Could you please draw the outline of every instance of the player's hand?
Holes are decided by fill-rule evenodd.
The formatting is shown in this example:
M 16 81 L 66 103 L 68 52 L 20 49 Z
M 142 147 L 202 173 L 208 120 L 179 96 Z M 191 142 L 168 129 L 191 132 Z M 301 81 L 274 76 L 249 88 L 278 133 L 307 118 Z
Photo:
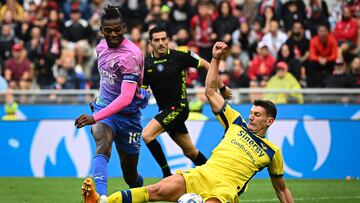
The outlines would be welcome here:
M 90 125 L 95 124 L 95 118 L 94 120 L 93 116 L 88 115 L 84 114 L 82 115 L 76 119 L 75 124 L 75 125 L 77 128 L 81 128 L 87 125 Z
M 229 87 L 225 86 L 225 89 L 221 91 L 220 92 L 223 98 L 227 100 L 231 100 L 232 98 L 232 91 Z
M 220 59 L 223 54 L 226 53 L 228 47 L 225 42 L 224 42 L 219 41 L 214 44 L 212 52 L 212 56 L 217 59 Z

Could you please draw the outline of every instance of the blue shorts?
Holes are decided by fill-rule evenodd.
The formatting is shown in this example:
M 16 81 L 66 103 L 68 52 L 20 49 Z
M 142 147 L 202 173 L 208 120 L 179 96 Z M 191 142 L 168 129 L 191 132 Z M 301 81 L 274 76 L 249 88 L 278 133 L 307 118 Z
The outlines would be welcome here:
M 97 122 L 103 123 L 110 127 L 114 134 L 114 141 L 116 145 L 117 151 L 121 150 L 128 154 L 139 154 L 140 150 L 141 142 L 141 134 L 142 130 L 141 121 L 141 115 L 140 111 L 132 114 L 122 114 L 118 113 Z M 94 102 L 94 113 L 100 111 L 103 107 L 99 106 Z

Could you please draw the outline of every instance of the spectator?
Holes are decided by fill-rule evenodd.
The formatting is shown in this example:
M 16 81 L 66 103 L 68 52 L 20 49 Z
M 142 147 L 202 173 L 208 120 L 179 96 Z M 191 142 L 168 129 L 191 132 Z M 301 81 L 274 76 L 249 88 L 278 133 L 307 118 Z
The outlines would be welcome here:
M 336 60 L 336 61 L 333 73 L 326 79 L 326 87 L 333 88 L 353 88 L 357 86 L 356 83 L 356 79 L 354 75 L 348 72 L 347 67 L 348 66 L 344 63 L 343 59 L 340 58 Z
M 229 86 L 233 88 L 248 88 L 249 86 L 249 79 L 247 75 L 246 69 L 243 66 L 240 59 L 234 59 L 232 65 L 232 69 L 229 74 L 230 80 Z
M 251 59 L 256 50 L 256 46 L 258 42 L 258 38 L 254 30 L 252 30 L 247 22 L 242 22 L 241 24 L 240 22 L 240 27 L 232 33 L 232 38 L 234 46 L 235 45 L 240 45 L 240 46 L 244 53 L 246 53 Z
M 280 48 L 286 41 L 288 37 L 287 36 L 287 35 L 280 30 L 279 29 L 279 22 L 276 20 L 271 20 L 269 33 L 265 34 L 263 38 L 262 37 L 262 42 L 268 47 L 269 51 L 272 55 L 272 56 L 277 57 L 277 54 Z
M 90 19 L 91 15 L 91 9 L 89 5 L 88 0 L 67 0 L 64 5 L 63 7 L 64 12 L 64 16 L 65 20 L 67 20 L 71 19 L 72 11 L 74 7 L 78 8 L 78 11 L 83 18 L 86 21 Z M 51 1 L 55 2 L 53 0 Z
M 1 67 L 4 67 L 5 61 L 11 57 L 11 51 L 10 51 L 13 44 L 15 43 L 16 39 L 14 34 L 14 30 L 13 30 L 11 25 L 7 24 L 2 24 L 1 28 L 0 41 L 0 62 Z M 2 75 L 2 72 L 1 73 Z
M 311 9 L 316 8 L 317 11 L 317 8 L 320 12 L 320 15 L 327 19 L 328 19 L 330 15 L 328 7 L 326 1 L 322 0 L 310 0 L 309 3 L 309 5 Z
M 24 12 L 24 10 L 21 4 L 18 3 L 17 0 L 7 0 L 6 3 L 7 4 L 2 5 L 0 9 L 0 21 L 2 21 L 4 16 L 7 11 L 9 11 L 15 15 L 15 19 L 19 21 L 22 21 Z
M 31 73 L 31 63 L 27 57 L 26 56 L 26 52 L 22 44 L 18 43 L 19 44 L 14 44 L 11 49 L 12 51 L 12 58 L 11 58 L 6 61 L 5 68 L 5 77 L 6 79 L 9 83 L 9 87 L 13 89 L 29 89 L 30 87 L 32 78 Z
M 169 16 L 170 18 L 169 29 L 172 34 L 173 34 L 178 30 L 181 28 L 185 28 L 186 30 L 190 30 L 190 22 L 191 18 L 195 15 L 196 12 L 190 4 L 191 3 L 187 0 L 174 0 L 174 4 L 171 8 Z
M 276 64 L 276 74 L 270 78 L 266 86 L 266 89 L 277 89 L 296 90 L 300 90 L 301 88 L 300 84 L 292 74 L 288 72 L 288 66 L 285 62 L 281 61 Z M 300 93 L 268 93 L 264 95 L 264 99 L 270 100 L 276 104 L 295 103 L 300 103 L 300 104 L 304 103 L 304 99 L 302 94 Z
M 17 22 L 15 28 L 15 35 L 21 40 L 25 42 L 25 43 L 29 41 L 31 37 L 31 31 L 34 26 L 33 21 L 29 15 L 30 14 L 26 11 L 24 14 L 24 18 L 23 21 L 20 22 L 20 21 Z
M 264 11 L 264 13 L 263 15 L 259 15 L 258 18 L 259 21 L 262 29 L 262 32 L 266 34 L 267 33 L 269 32 L 270 26 L 272 20 L 279 20 L 274 12 L 273 7 L 267 6 Z
M 49 64 L 47 65 L 52 66 L 55 62 L 61 55 L 61 51 L 62 47 L 61 42 L 61 35 L 59 30 L 58 29 L 58 24 L 54 22 L 52 22 L 48 25 L 43 48 L 43 53 L 45 58 Z
M 6 121 L 10 121 L 17 120 L 19 119 L 17 115 L 16 116 L 18 109 L 18 103 L 14 100 L 14 96 L 13 95 L 12 90 L 8 90 L 5 95 L 5 99 L 4 110 L 5 114 L 2 118 L 2 120 Z
M 129 37 L 131 41 L 135 44 L 141 49 L 143 53 L 145 52 L 145 48 L 146 44 L 145 41 L 142 40 L 141 30 L 139 26 L 136 26 L 132 28 L 130 33 L 130 37 Z
M 65 22 L 64 38 L 67 42 L 74 43 L 76 43 L 80 41 L 86 41 L 88 45 L 91 44 L 93 37 L 93 32 L 90 26 L 86 20 L 82 18 L 80 10 L 78 9 L 80 9 L 76 4 L 71 7 L 71 13 L 70 15 L 71 19 Z M 72 45 L 70 44 L 69 46 L 74 46 L 74 44 Z
M 258 55 L 254 57 L 254 58 L 250 63 L 248 71 L 248 75 L 250 80 L 250 87 L 264 87 L 272 72 L 276 60 L 269 52 L 268 48 L 266 44 L 262 42 L 259 42 L 258 47 Z
M 193 51 L 191 50 L 192 48 L 190 42 L 190 33 L 184 28 L 180 28 L 174 36 L 173 34 L 173 41 L 175 42 L 176 46 L 176 50 L 189 51 L 187 50 Z
M 337 40 L 338 44 L 340 47 L 342 52 L 345 52 L 352 48 L 356 47 L 357 43 L 358 31 L 358 26 L 357 21 L 353 19 L 351 15 L 351 11 L 349 7 L 344 7 L 342 10 L 342 17 L 341 21 L 337 22 L 334 31 L 333 31 L 335 39 Z
M 64 44 L 66 48 L 70 49 L 75 50 L 76 56 L 76 63 L 79 67 L 81 69 L 86 73 L 88 73 L 88 69 L 83 67 L 88 67 L 86 63 L 87 62 L 91 61 L 93 54 L 91 45 L 94 38 L 94 33 L 91 28 L 87 21 L 81 18 L 80 8 L 74 4 L 71 9 L 71 16 L 70 14 L 71 19 L 65 22 L 65 30 L 63 34 L 64 38 Z
M 168 21 L 166 21 L 162 18 L 161 13 L 162 12 L 161 9 L 162 5 L 161 0 L 152 0 L 151 3 L 151 7 L 144 20 L 145 30 L 148 29 L 150 24 L 161 25 L 166 26 L 168 25 Z
M 310 42 L 310 63 L 308 68 L 306 72 L 307 74 L 307 83 L 309 87 L 325 87 L 324 79 L 328 77 L 332 73 L 334 66 L 335 61 L 337 57 L 337 43 L 335 39 L 331 33 L 330 34 L 326 25 L 320 25 L 318 29 L 318 35 L 313 37 Z
M 310 31 L 311 35 L 311 37 L 313 37 L 318 34 L 317 33 L 318 28 L 320 25 L 324 25 L 329 29 L 330 29 L 330 25 L 328 19 L 326 15 L 327 11 L 323 11 L 321 7 L 321 6 L 316 3 L 315 2 L 311 8 L 311 12 L 309 20 L 308 19 L 306 29 Z M 324 9 L 325 8 L 327 9 L 327 5 L 326 7 L 324 5 Z M 326 5 L 326 4 L 327 3 L 323 4 Z
M 34 61 L 38 60 L 42 54 L 43 48 L 44 39 L 41 34 L 41 28 L 36 26 L 31 29 L 31 39 L 27 42 L 25 43 L 25 47 L 27 51 L 27 57 L 33 61 Z
M 274 13 L 273 17 L 280 16 L 281 16 L 282 4 L 281 0 L 261 0 L 258 7 L 259 9 L 259 16 L 267 15 L 266 14 L 266 8 L 270 8 L 272 9 Z
M 233 68 L 233 61 L 237 59 L 239 59 L 241 62 L 242 68 L 243 66 L 246 70 L 248 68 L 249 62 L 249 56 L 244 52 L 242 50 L 239 44 L 233 44 L 230 49 L 230 54 L 226 59 L 226 63 L 228 68 L 227 71 L 231 72 Z
M 292 74 L 300 83 L 302 87 L 305 87 L 306 85 L 306 72 L 305 68 L 300 61 L 296 58 L 294 58 L 294 56 L 290 50 L 288 45 L 287 44 L 283 44 L 281 48 L 278 55 L 278 61 L 282 61 L 286 63 L 289 68 L 288 67 L 288 72 Z
M 304 10 L 301 10 L 301 8 L 305 9 L 305 6 L 303 2 L 301 1 L 295 0 L 291 0 L 286 3 L 285 3 L 282 14 L 282 20 L 284 27 L 285 31 L 288 32 L 292 29 L 294 22 L 298 21 L 300 22 L 304 22 L 306 19 L 306 15 Z
M 238 18 L 237 20 L 232 14 L 232 8 L 230 2 L 224 0 L 223 2 L 222 0 L 218 6 L 218 16 L 215 20 L 212 25 L 213 27 L 213 32 L 210 38 L 214 41 L 221 41 L 225 42 L 228 46 L 231 46 L 232 40 L 232 34 L 239 26 Z
M 123 1 L 112 1 L 113 6 L 114 5 L 118 4 L 118 6 L 121 6 L 121 13 L 122 13 L 124 17 L 125 23 L 126 24 L 128 29 L 130 30 L 135 26 L 143 25 L 144 24 L 144 20 L 148 12 L 151 8 L 151 3 L 154 1 L 150 0 L 125 0 Z M 146 30 L 146 27 L 141 29 Z
M 355 57 L 357 58 L 354 58 L 350 65 L 350 71 L 353 76 L 354 74 L 354 76 L 356 80 L 356 87 L 359 88 L 360 88 L 360 57 Z
M 248 23 L 251 24 L 253 24 L 257 17 L 258 11 L 258 6 L 256 2 L 257 1 L 251 0 L 244 0 L 242 9 L 243 13 L 246 18 Z
M 306 67 L 306 63 L 308 59 L 309 55 L 309 47 L 310 41 L 305 37 L 305 33 L 304 28 L 302 23 L 298 21 L 297 21 L 293 24 L 290 36 L 285 43 L 287 44 L 292 55 L 301 62 L 302 62 L 305 67 Z
M 212 24 L 211 13 L 209 13 L 209 10 L 211 5 L 205 0 L 201 0 L 198 2 L 197 9 L 197 15 L 193 16 L 190 22 L 190 25 L 192 34 L 192 38 L 194 41 L 195 45 L 198 49 L 199 51 L 199 55 L 206 60 L 209 61 L 211 60 L 212 43 L 211 38 L 212 28 Z

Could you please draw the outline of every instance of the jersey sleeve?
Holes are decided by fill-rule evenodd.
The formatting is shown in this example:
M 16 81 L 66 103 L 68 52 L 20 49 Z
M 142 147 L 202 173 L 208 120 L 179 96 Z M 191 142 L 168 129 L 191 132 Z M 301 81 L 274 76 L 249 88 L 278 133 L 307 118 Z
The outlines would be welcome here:
M 123 75 L 135 75 L 139 77 L 143 76 L 142 75 L 143 63 L 143 57 L 139 57 L 134 54 L 130 53 L 125 59 L 125 60 L 121 62 L 121 71 Z
M 232 123 L 241 115 L 238 111 L 234 110 L 230 105 L 228 105 L 225 101 L 222 107 L 218 112 L 214 112 L 214 113 L 216 117 L 224 128 L 227 129 L 231 123 Z M 242 118 L 243 122 L 245 122 L 244 118 L 243 120 Z
M 143 81 L 141 85 L 141 88 L 147 89 L 148 88 L 150 83 L 149 79 L 148 70 L 149 64 L 148 60 L 145 60 L 144 70 L 144 74 Z
M 184 68 L 194 67 L 195 68 L 199 68 L 201 65 L 201 57 L 194 53 L 195 52 L 189 51 L 179 51 L 182 55 L 183 58 L 181 59 L 184 64 Z
M 269 175 L 272 177 L 279 177 L 283 176 L 284 173 L 283 162 L 281 154 L 279 147 L 275 152 L 275 153 L 272 160 L 271 160 L 269 165 L 268 168 Z

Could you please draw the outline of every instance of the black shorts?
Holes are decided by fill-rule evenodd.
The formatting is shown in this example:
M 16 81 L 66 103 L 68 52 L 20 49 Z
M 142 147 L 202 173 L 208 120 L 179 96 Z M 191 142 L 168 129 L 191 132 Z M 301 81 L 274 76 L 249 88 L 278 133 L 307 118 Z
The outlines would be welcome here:
M 185 125 L 185 121 L 187 120 L 189 113 L 189 109 L 188 104 L 184 102 L 181 102 L 176 104 L 168 106 L 160 111 L 155 117 L 155 118 L 162 126 L 168 134 L 172 137 L 174 137 L 177 133 L 181 133 L 185 134 L 189 132 L 188 131 Z

